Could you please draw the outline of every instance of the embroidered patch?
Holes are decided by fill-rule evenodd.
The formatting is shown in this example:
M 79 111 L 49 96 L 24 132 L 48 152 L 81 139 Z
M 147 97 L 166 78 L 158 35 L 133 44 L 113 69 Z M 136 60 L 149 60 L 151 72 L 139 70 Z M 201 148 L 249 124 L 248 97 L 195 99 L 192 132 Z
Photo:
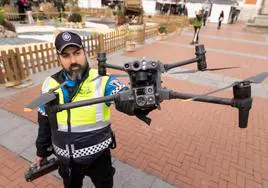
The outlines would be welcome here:
M 71 40 L 71 36 L 68 32 L 64 32 L 62 35 L 62 39 L 65 41 L 70 41 Z

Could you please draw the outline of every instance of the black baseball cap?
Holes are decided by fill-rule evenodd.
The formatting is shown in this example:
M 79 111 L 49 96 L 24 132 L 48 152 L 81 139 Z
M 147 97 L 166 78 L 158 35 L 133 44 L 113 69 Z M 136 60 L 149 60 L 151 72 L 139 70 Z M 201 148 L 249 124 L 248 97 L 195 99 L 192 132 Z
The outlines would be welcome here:
M 58 53 L 61 54 L 66 47 L 71 46 L 75 46 L 79 48 L 82 48 L 83 46 L 81 38 L 79 35 L 73 32 L 67 31 L 65 31 L 58 34 L 55 39 L 55 46 Z

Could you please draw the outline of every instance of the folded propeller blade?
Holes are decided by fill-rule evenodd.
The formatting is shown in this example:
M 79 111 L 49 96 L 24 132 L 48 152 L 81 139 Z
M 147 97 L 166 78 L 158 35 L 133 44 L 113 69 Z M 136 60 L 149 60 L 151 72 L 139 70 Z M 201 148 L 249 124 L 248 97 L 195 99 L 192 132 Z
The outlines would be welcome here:
M 42 105 L 43 105 L 55 99 L 56 98 L 54 94 L 52 93 L 47 92 L 47 93 L 42 94 L 41 96 L 26 106 L 25 112 L 26 111 L 31 111 L 28 109 L 35 109 Z
M 254 76 L 250 77 L 238 82 L 234 82 L 234 83 L 225 87 L 212 91 L 208 92 L 198 96 L 191 98 L 183 100 L 184 101 L 193 101 L 197 99 L 201 98 L 205 96 L 210 95 L 215 93 L 232 87 L 236 85 L 237 84 L 244 82 L 248 82 L 258 84 L 263 82 L 268 76 L 268 72 L 263 72 L 259 74 Z
M 226 86 L 226 87 L 211 91 L 195 97 L 188 99 L 182 100 L 186 102 L 187 101 L 194 101 L 195 100 L 203 97 L 206 96 L 213 94 L 226 89 L 230 88 L 236 84 L 237 83 L 233 83 L 233 84 Z
M 125 74 L 108 74 L 105 76 L 109 76 L 120 77 L 129 77 L 129 75 Z M 94 81 L 100 78 L 101 77 L 103 76 L 99 75 L 98 76 L 94 78 L 91 80 L 89 81 Z
M 235 66 L 237 67 L 227 67 L 213 68 L 207 69 L 204 71 L 214 71 L 221 70 L 230 69 L 241 68 L 239 67 Z M 192 73 L 201 72 L 198 70 L 187 70 L 185 71 L 173 72 L 169 74 L 183 74 Z
M 262 83 L 268 76 L 268 72 L 263 72 L 259 74 L 248 78 L 243 81 L 250 81 L 252 83 L 257 83 L 255 84 Z
M 63 83 L 47 92 L 43 94 L 39 97 L 26 106 L 26 108 L 24 108 L 24 111 L 32 111 L 30 110 L 35 109 L 42 105 L 43 105 L 55 99 L 56 97 L 53 93 L 53 92 L 67 84 L 67 82 L 63 82 Z

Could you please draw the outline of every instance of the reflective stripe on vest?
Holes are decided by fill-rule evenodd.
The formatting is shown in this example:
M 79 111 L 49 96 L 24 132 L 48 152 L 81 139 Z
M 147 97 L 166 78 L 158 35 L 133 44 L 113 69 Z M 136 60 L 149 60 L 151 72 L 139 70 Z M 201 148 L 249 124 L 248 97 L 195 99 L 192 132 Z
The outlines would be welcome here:
M 110 124 L 110 110 L 108 106 L 104 103 L 100 103 L 98 104 L 70 109 L 70 114 L 71 132 L 86 132 L 95 130 L 103 128 Z M 101 77 L 94 81 L 90 81 L 94 78 L 98 76 L 97 70 L 91 69 L 88 77 L 83 83 L 78 90 L 75 96 L 73 97 L 72 102 L 77 101 L 86 100 L 99 97 L 103 97 L 104 95 L 106 84 L 108 80 L 108 76 Z M 66 110 L 57 113 L 58 131 L 68 131 L 67 120 L 68 116 Z M 45 92 L 52 88 L 54 88 L 60 84 L 51 77 L 45 81 L 42 88 L 42 92 Z M 56 90 L 59 94 L 59 99 L 60 105 L 64 103 L 63 93 L 61 89 Z

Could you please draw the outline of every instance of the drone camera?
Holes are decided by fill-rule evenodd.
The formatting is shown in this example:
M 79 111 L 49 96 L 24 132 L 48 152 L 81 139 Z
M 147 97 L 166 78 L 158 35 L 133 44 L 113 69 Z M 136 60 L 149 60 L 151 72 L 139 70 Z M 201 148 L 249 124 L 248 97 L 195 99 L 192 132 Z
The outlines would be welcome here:
M 158 66 L 157 62 L 153 61 L 140 60 L 140 61 L 129 62 L 124 64 L 124 68 L 128 71 L 133 71 L 137 72 L 141 70 L 145 70 L 143 71 L 150 70 L 157 70 L 157 64 Z
M 144 87 L 134 88 L 134 93 L 136 100 L 136 104 L 140 107 L 150 107 L 155 105 L 156 103 L 156 99 L 154 93 L 154 87 L 152 86 L 146 86 L 148 87 Z
M 144 59 L 142 59 L 142 60 L 130 62 L 124 64 L 124 68 L 129 72 L 132 87 L 133 93 L 137 107 L 140 108 L 146 109 L 151 108 L 157 104 L 158 104 L 156 95 L 155 94 L 156 89 L 157 85 L 157 76 L 158 66 L 157 62 L 153 61 L 148 61 Z

